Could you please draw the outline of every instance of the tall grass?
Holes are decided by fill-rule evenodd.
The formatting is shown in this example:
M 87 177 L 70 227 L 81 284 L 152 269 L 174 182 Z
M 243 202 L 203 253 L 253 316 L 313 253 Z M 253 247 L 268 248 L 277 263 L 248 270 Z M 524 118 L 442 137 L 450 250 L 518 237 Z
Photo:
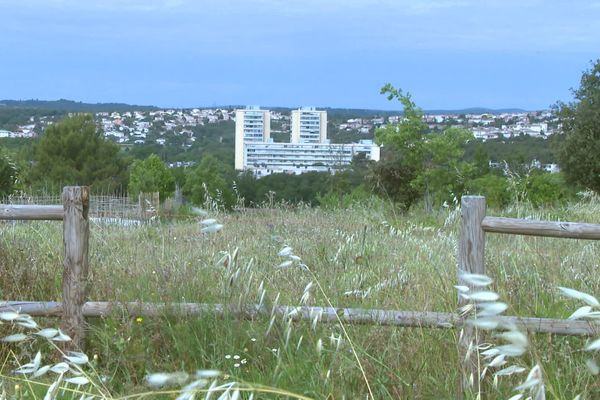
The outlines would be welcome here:
M 213 234 L 204 234 L 195 219 L 135 227 L 92 225 L 90 243 L 90 300 L 118 301 L 218 303 L 222 304 L 309 305 L 406 310 L 455 312 L 456 306 L 456 258 L 460 210 L 446 209 L 430 214 L 397 214 L 379 202 L 337 210 L 272 208 L 241 213 L 222 213 L 213 215 L 225 228 Z M 237 382 L 281 388 L 310 398 L 368 398 L 368 382 L 374 398 L 454 398 L 458 384 L 456 331 L 376 326 L 343 326 L 318 322 L 296 322 L 284 316 L 247 321 L 228 316 L 133 318 L 115 312 L 106 318 L 89 320 L 88 356 L 96 356 L 96 369 L 106 377 L 106 387 L 116 396 L 145 392 L 145 377 L 152 372 L 215 369 Z M 600 293 L 600 250 L 597 242 L 488 234 L 486 249 L 487 272 L 495 280 L 491 288 L 509 303 L 508 315 L 567 318 L 574 306 L 555 289 L 563 285 L 594 294 Z M 62 226 L 57 222 L 1 224 L 0 228 L 0 297 L 9 300 L 60 300 L 62 275 Z M 584 338 L 541 335 L 530 335 L 528 351 L 520 360 L 525 366 L 542 365 L 547 394 L 569 399 L 584 391 L 586 398 L 600 396 L 595 379 L 585 367 Z M 488 214 L 543 219 L 600 222 L 600 201 L 593 197 L 563 208 L 534 209 L 524 204 Z M 0 349 L 3 377 L 16 367 L 12 352 L 25 362 L 36 354 L 33 347 L 4 344 Z M 486 398 L 509 398 L 523 377 L 508 377 L 497 386 L 485 380 L 482 387 Z M 286 259 L 278 254 L 287 245 L 301 261 L 285 264 Z M 286 398 L 282 395 L 261 393 L 259 398 Z M 40 324 L 51 326 L 58 321 L 41 319 Z M 15 391 L 6 379 L 5 390 Z

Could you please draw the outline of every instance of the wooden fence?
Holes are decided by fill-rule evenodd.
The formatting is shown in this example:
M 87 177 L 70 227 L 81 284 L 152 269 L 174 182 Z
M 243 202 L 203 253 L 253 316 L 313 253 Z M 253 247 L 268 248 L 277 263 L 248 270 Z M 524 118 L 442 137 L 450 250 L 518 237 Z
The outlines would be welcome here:
M 62 195 L 63 205 L 0 205 L 0 219 L 7 220 L 63 220 L 63 228 L 64 259 L 63 268 L 63 301 L 61 305 L 62 317 L 61 329 L 73 338 L 72 345 L 76 348 L 83 348 L 85 320 L 82 311 L 86 299 L 88 280 L 89 211 L 89 187 L 64 187 Z M 10 302 L 0 303 L 0 311 L 6 308 L 16 309 Z
M 461 374 L 458 397 L 462 399 L 466 380 L 476 369 L 476 356 L 466 357 L 467 349 L 476 338 L 472 328 L 456 313 L 381 310 L 367 309 L 279 306 L 272 310 L 256 305 L 237 307 L 227 305 L 187 303 L 165 304 L 86 302 L 86 287 L 88 278 L 89 202 L 89 191 L 87 187 L 65 187 L 62 196 L 63 206 L 28 206 L 0 205 L 0 219 L 49 220 L 63 220 L 65 254 L 63 276 L 63 302 L 0 301 L 0 310 L 17 310 L 35 316 L 62 316 L 61 326 L 74 340 L 74 345 L 83 349 L 85 317 L 97 317 L 105 315 L 115 309 L 133 316 L 157 316 L 169 313 L 191 316 L 208 313 L 233 315 L 253 319 L 273 313 L 289 316 L 296 320 L 311 320 L 316 313 L 322 314 L 321 322 L 337 322 L 339 317 L 343 323 L 356 324 L 373 324 L 403 327 L 418 327 L 447 329 L 458 328 L 463 330 L 458 343 Z M 462 220 L 459 240 L 458 263 L 458 272 L 485 274 L 485 232 L 495 233 L 600 240 L 600 224 L 539 221 L 486 216 L 485 198 L 481 196 L 463 196 L 461 203 Z M 512 323 L 526 331 L 564 335 L 591 335 L 598 332 L 598 327 L 590 322 L 530 317 L 502 316 L 503 321 Z M 465 300 L 459 299 L 459 305 Z

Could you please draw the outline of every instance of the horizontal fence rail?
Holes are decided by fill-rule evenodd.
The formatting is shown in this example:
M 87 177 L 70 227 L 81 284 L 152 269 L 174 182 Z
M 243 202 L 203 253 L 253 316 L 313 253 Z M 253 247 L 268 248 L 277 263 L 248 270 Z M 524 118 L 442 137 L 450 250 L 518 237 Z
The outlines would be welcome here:
M 0 205 L 0 220 L 64 220 L 64 207 L 61 205 Z
M 600 240 L 600 224 L 565 222 L 541 221 L 517 219 L 513 218 L 491 217 L 486 216 L 482 221 L 481 226 L 485 232 L 549 237 L 583 239 Z
M 455 313 L 420 311 L 396 311 L 376 309 L 365 309 L 349 308 L 277 306 L 272 309 L 257 305 L 248 305 L 239 307 L 216 304 L 192 303 L 179 303 L 101 302 L 85 302 L 82 313 L 84 317 L 104 317 L 112 313 L 124 314 L 133 317 L 139 316 L 154 317 L 169 315 L 176 315 L 188 317 L 206 315 L 227 315 L 247 319 L 267 318 L 274 314 L 289 317 L 296 321 L 305 320 L 311 321 L 319 314 L 319 322 L 334 323 L 340 321 L 349 324 L 374 324 L 383 326 L 436 328 L 445 329 L 462 328 L 466 322 Z M 529 332 L 588 336 L 600 333 L 600 326 L 587 321 L 528 317 L 504 316 L 499 319 L 506 324 L 513 324 Z M 11 302 L 0 302 L 0 311 L 17 311 L 34 316 L 51 317 L 60 317 L 63 312 L 62 302 L 9 301 Z

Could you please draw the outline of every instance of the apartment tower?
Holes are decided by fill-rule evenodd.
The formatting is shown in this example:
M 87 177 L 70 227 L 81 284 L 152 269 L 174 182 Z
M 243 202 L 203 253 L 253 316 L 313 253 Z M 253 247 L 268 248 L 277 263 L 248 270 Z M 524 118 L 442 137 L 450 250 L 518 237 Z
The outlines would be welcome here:
M 236 110 L 235 115 L 236 120 L 235 141 L 235 169 L 240 170 L 244 169 L 244 143 L 265 143 L 269 141 L 270 137 L 270 111 L 266 110 L 261 110 L 259 106 L 249 106 L 244 109 Z
M 327 115 L 326 111 L 316 110 L 315 107 L 303 107 L 299 109 L 291 111 L 291 143 L 325 143 L 327 139 Z

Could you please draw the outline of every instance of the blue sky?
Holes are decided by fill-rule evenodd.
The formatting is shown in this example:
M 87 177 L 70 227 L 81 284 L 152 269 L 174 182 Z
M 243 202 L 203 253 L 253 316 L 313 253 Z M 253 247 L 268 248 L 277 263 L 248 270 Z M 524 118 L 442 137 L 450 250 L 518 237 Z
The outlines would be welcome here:
M 387 81 L 412 93 L 415 103 L 425 109 L 453 109 L 473 107 L 544 109 L 558 100 L 571 100 L 570 88 L 578 86 L 582 71 L 590 67 L 590 61 L 600 58 L 600 0 L 589 1 L 491 0 L 301 0 L 97 0 L 0 0 L 0 99 L 70 99 L 87 102 L 120 102 L 175 107 L 251 104 L 294 107 L 304 105 L 338 107 L 395 109 L 397 103 L 389 103 L 378 91 Z

